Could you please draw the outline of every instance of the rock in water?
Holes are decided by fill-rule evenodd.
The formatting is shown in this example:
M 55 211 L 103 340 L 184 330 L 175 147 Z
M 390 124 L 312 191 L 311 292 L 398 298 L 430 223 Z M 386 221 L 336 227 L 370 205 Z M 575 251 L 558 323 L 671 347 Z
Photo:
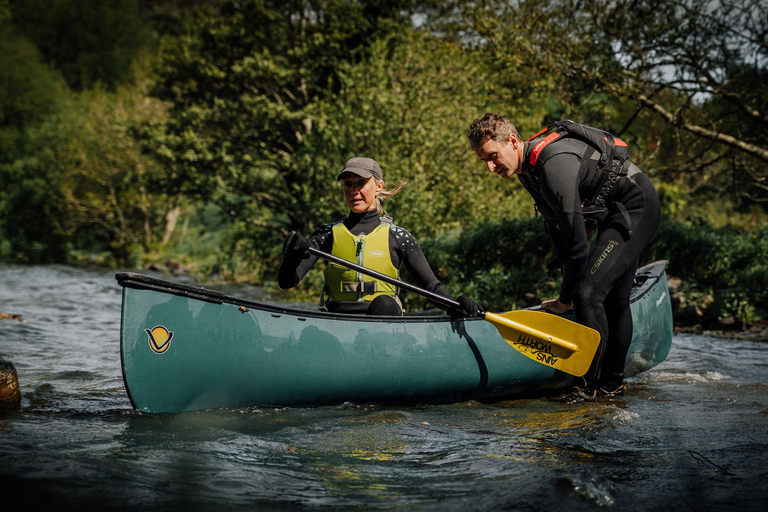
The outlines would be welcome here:
M 0 414 L 6 411 L 20 410 L 21 398 L 19 384 L 16 370 L 12 363 L 6 362 L 0 357 Z
M 17 314 L 1 313 L 0 311 L 0 320 L 17 320 L 23 323 L 27 322 L 19 315 Z

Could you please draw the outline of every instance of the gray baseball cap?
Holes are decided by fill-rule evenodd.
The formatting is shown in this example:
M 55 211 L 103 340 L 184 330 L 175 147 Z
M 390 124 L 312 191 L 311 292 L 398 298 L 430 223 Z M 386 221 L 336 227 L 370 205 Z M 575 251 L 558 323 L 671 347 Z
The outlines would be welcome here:
M 343 175 L 349 172 L 364 178 L 369 178 L 372 176 L 381 181 L 383 177 L 380 167 L 376 161 L 370 158 L 360 157 L 356 157 L 347 161 L 342 171 L 336 179 L 341 180 Z

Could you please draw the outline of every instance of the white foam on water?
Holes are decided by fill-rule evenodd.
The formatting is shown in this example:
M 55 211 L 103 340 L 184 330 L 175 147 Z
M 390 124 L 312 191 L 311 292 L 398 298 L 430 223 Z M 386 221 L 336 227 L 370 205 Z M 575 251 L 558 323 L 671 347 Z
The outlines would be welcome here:
M 601 481 L 594 477 L 582 475 L 577 475 L 570 478 L 574 493 L 600 506 L 612 506 L 615 502 L 615 498 L 611 495 L 612 490 L 610 482 L 605 481 Z
M 716 371 L 705 371 L 701 372 L 695 371 L 675 372 L 658 371 L 645 374 L 639 377 L 638 381 L 647 383 L 658 382 L 704 383 L 716 382 L 730 380 L 731 377 Z

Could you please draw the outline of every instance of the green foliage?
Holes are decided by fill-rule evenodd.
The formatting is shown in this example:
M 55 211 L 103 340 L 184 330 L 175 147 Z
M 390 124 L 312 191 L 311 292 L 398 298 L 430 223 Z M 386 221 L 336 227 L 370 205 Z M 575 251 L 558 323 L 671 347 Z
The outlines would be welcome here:
M 494 179 L 470 150 L 464 134 L 472 119 L 483 107 L 482 100 L 488 96 L 484 83 L 491 80 L 475 60 L 454 44 L 417 33 L 407 33 L 373 42 L 359 63 L 342 65 L 339 69 L 340 90 L 318 106 L 317 128 L 308 139 L 304 150 L 315 156 L 321 156 L 330 169 L 325 187 L 333 193 L 327 206 L 341 205 L 341 196 L 333 181 L 343 162 L 354 156 L 370 156 L 379 162 L 390 187 L 401 181 L 407 183 L 400 193 L 383 205 L 397 222 L 418 237 L 436 234 L 462 225 L 469 219 L 476 221 L 502 216 L 518 216 L 520 209 L 515 200 L 523 195 L 522 188 L 505 186 Z
M 135 75 L 130 63 L 147 37 L 138 18 L 137 2 L 39 2 L 32 0 L 12 3 L 0 31 L 0 43 L 4 50 L 0 57 L 0 177 L 6 185 L 0 191 L 0 235 L 3 239 L 3 255 L 26 261 L 65 261 L 75 254 L 111 264 L 126 264 L 139 246 L 147 247 L 162 232 L 167 205 L 172 209 L 181 198 L 164 199 L 147 190 L 145 178 L 154 164 L 139 153 L 126 130 L 126 124 L 142 117 L 162 117 L 162 111 L 142 93 L 144 75 Z M 73 94 L 61 75 L 78 88 L 103 84 L 110 86 L 109 91 L 100 87 Z M 119 86 L 119 80 L 136 79 L 131 87 Z
M 610 130 L 629 142 L 635 163 L 655 176 L 683 186 L 702 204 L 714 198 L 733 202 L 739 210 L 756 204 L 768 211 L 768 193 L 764 183 L 768 174 L 768 94 L 764 85 L 768 70 L 767 46 L 763 43 L 768 24 L 768 18 L 757 14 L 768 10 L 767 0 L 721 0 L 717 2 L 649 0 L 618 2 L 607 0 L 525 0 L 520 2 L 455 0 L 443 8 L 452 22 L 449 26 L 493 58 L 501 72 L 500 82 L 514 92 L 534 83 L 556 98 L 546 119 L 567 117 Z M 518 78 L 520 68 L 540 78 Z
M 529 306 L 529 301 L 557 295 L 559 283 L 559 268 L 542 219 L 538 217 L 525 219 L 504 219 L 471 225 L 421 243 L 429 262 L 436 271 L 447 290 L 455 296 L 463 294 L 471 296 L 490 310 L 499 311 Z
M 55 112 L 49 113 L 39 123 L 27 125 L 17 133 L 14 149 L 16 156 L 0 164 L 0 178 L 15 185 L 5 189 L 0 195 L 1 227 L 4 238 L 11 244 L 7 255 L 27 261 L 66 261 L 75 250 L 85 254 L 108 252 L 109 258 L 98 257 L 101 262 L 123 265 L 129 262 L 138 247 L 147 248 L 162 238 L 168 212 L 177 207 L 181 198 L 154 192 L 147 184 L 147 176 L 152 173 L 154 163 L 140 152 L 127 132 L 127 125 L 146 116 L 158 116 L 161 110 L 135 89 L 118 88 L 115 92 L 96 90 L 68 96 L 66 101 L 60 101 Z
M 682 278 L 690 294 L 711 294 L 715 300 L 714 319 L 733 317 L 747 325 L 755 321 L 757 309 L 768 307 L 768 228 L 763 227 L 738 233 L 733 230 L 715 230 L 708 224 L 695 224 L 674 221 L 663 223 L 643 256 L 646 260 L 667 259 L 671 262 L 667 274 Z
M 409 185 L 386 206 L 399 222 L 418 236 L 459 226 L 468 218 L 479 219 L 518 214 L 513 198 L 522 194 L 519 188 L 487 187 L 488 177 L 466 144 L 463 134 L 472 118 L 490 101 L 484 83 L 493 81 L 473 59 L 454 43 L 419 34 L 404 25 L 400 13 L 384 25 L 399 31 L 378 30 L 376 39 L 359 37 L 372 24 L 370 5 L 364 2 L 314 2 L 315 17 L 297 8 L 307 3 L 251 2 L 229 6 L 220 12 L 202 11 L 190 17 L 185 35 L 167 42 L 155 95 L 170 102 L 170 116 L 162 123 L 144 126 L 140 133 L 147 147 L 163 162 L 166 172 L 155 177 L 159 187 L 218 205 L 225 212 L 251 226 L 274 231 L 264 237 L 277 244 L 291 228 L 307 233 L 329 220 L 331 211 L 345 208 L 336 178 L 345 161 L 352 156 L 369 156 L 380 162 L 391 188 L 401 179 Z M 259 257 L 268 258 L 270 253 L 262 249 Z
M 101 84 L 113 87 L 131 76 L 131 62 L 149 39 L 151 35 L 141 17 L 140 0 L 114 0 L 107 2 L 100 0 L 21 0 L 12 3 L 11 8 L 13 22 L 20 32 L 36 45 L 48 62 L 56 66 L 73 89 L 80 90 Z
M 0 27 L 0 46 L 4 49 L 0 56 L 0 181 L 4 184 L 0 189 L 0 233 L 4 241 L 2 255 L 20 257 L 34 261 L 56 261 L 64 254 L 68 242 L 67 233 L 57 225 L 51 225 L 49 219 L 61 219 L 65 213 L 59 206 L 62 194 L 59 188 L 61 167 L 50 144 L 35 144 L 29 138 L 30 133 L 35 137 L 51 131 L 51 124 L 48 119 L 63 109 L 69 98 L 67 89 L 59 74 L 43 63 L 41 55 L 33 45 L 18 36 L 5 24 Z
M 236 246 L 233 240 L 237 240 L 242 228 L 218 208 L 211 204 L 187 202 L 183 206 L 181 216 L 184 220 L 174 231 L 165 245 L 157 244 L 144 253 L 140 255 L 140 265 L 145 266 L 164 266 L 170 270 L 180 271 L 195 275 L 199 279 L 234 281 L 250 277 L 259 264 L 259 260 L 251 261 L 247 268 L 242 268 L 237 263 L 249 257 L 248 251 Z
M 179 37 L 166 40 L 154 95 L 170 103 L 170 117 L 162 122 L 147 126 L 141 132 L 147 147 L 165 164 L 166 172 L 158 177 L 158 184 L 164 188 L 219 205 L 226 213 L 254 225 L 284 233 L 291 229 L 305 229 L 319 218 L 315 202 L 317 191 L 326 190 L 339 163 L 330 170 L 320 158 L 302 156 L 301 149 L 315 128 L 314 110 L 317 103 L 328 90 L 338 85 L 336 70 L 339 62 L 354 58 L 355 51 L 376 21 L 379 11 L 365 11 L 365 3 L 337 1 L 319 2 L 254 2 L 226 4 L 220 13 L 207 9 L 193 13 L 185 23 L 186 32 Z
M 662 218 L 671 219 L 681 219 L 689 210 L 689 203 L 690 199 L 688 194 L 680 187 L 663 182 L 654 184 L 660 199 Z
M 11 163 L 0 166 L 0 181 L 14 183 L 14 187 L 8 187 L 0 197 L 0 217 L 3 237 L 7 242 L 4 255 L 33 262 L 48 262 L 63 261 L 69 241 L 69 234 L 61 222 L 66 216 L 66 211 L 62 208 L 63 196 L 61 189 L 61 167 L 54 151 L 45 144 L 33 144 L 29 141 L 20 151 L 28 151 L 30 156 L 17 159 Z M 35 136 L 40 135 L 39 141 L 52 141 L 45 134 L 48 125 L 37 130 Z
M 560 280 L 559 269 L 541 218 L 527 219 L 507 219 L 469 226 L 420 242 L 427 257 L 446 288 L 455 296 L 468 294 L 492 311 L 500 311 L 530 306 L 557 294 Z M 712 322 L 732 317 L 742 325 L 748 326 L 760 318 L 759 312 L 768 309 L 768 228 L 764 227 L 739 233 L 732 230 L 717 230 L 705 223 L 696 224 L 665 220 L 640 260 L 641 265 L 661 259 L 669 260 L 668 275 L 682 278 L 685 294 L 694 298 L 711 295 L 714 302 L 707 312 Z M 427 302 L 410 299 L 414 307 L 428 307 Z M 674 314 L 682 319 L 684 312 L 678 309 Z
M 69 92 L 59 73 L 44 63 L 41 55 L 34 45 L 15 34 L 8 25 L 0 25 L 0 47 L 4 48 L 0 55 L 0 161 L 10 161 L 14 155 L 19 155 L 17 145 L 26 127 L 41 123 L 48 116 L 58 111 L 61 105 L 69 97 Z

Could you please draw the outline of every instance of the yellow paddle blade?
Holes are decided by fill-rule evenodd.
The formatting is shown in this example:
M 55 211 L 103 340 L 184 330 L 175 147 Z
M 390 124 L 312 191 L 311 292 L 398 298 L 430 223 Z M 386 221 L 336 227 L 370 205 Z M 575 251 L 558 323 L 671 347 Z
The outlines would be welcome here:
M 520 310 L 499 314 L 485 313 L 485 319 L 493 324 L 505 340 L 513 347 L 526 356 L 543 364 L 575 376 L 583 376 L 589 369 L 600 342 L 600 334 L 595 330 L 548 312 Z

